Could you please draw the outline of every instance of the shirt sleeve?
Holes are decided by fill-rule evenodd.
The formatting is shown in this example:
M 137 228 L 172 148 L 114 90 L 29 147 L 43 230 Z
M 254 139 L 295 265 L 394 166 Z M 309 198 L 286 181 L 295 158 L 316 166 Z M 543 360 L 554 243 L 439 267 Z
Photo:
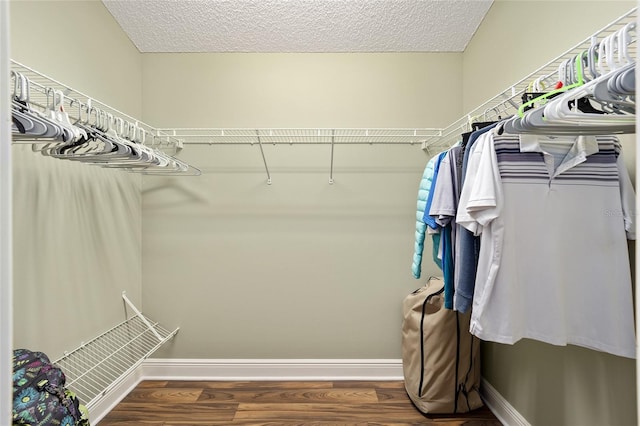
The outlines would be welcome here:
M 636 195 L 621 151 L 617 159 L 617 165 L 619 177 L 622 209 L 626 233 L 629 240 L 636 240 L 636 225 L 635 221 L 636 213 L 635 209 L 636 203 Z
M 443 227 L 449 224 L 456 215 L 456 206 L 453 170 L 454 163 L 451 149 L 441 162 L 438 174 L 438 178 L 434 190 L 432 202 L 428 213 L 435 221 L 439 226 Z
M 433 198 L 435 186 L 437 182 L 439 176 L 439 172 L 440 164 L 446 155 L 447 153 L 446 151 L 439 154 L 438 158 L 435 163 L 434 168 L 434 174 L 432 180 L 432 182 L 426 203 L 423 219 L 423 221 L 427 224 L 429 228 L 434 229 L 438 228 L 438 225 L 435 221 L 429 214 Z

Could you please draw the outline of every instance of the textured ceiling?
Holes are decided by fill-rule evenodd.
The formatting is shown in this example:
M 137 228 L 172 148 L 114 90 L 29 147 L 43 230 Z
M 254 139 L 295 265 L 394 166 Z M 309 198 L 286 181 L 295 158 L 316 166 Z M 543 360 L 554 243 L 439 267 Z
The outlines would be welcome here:
M 141 52 L 444 52 L 456 52 L 463 51 L 494 0 L 237 0 L 102 0 L 105 5 L 132 41 Z

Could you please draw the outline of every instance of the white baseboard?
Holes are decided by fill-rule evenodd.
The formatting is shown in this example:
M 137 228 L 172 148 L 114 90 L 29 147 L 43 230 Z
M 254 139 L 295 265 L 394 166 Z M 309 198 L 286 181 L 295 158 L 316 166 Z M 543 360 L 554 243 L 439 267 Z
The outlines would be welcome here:
M 489 383 L 483 379 L 481 383 L 481 395 L 483 400 L 487 406 L 494 414 L 498 418 L 500 422 L 507 426 L 531 426 L 529 422 Z
M 143 378 L 149 380 L 237 380 L 246 381 L 269 380 L 403 380 L 402 361 L 397 359 L 266 359 L 146 359 L 143 364 Z
M 117 385 L 112 388 L 105 394 L 97 399 L 97 401 L 88 407 L 90 420 L 91 425 L 96 425 L 126 396 L 142 381 L 142 365 L 140 365 L 119 381 Z

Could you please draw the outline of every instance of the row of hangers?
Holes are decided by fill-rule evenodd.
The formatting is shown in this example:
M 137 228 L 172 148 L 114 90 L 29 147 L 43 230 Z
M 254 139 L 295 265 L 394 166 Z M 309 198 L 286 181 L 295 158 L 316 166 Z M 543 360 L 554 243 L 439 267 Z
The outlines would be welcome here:
M 635 133 L 635 62 L 629 47 L 635 41 L 636 23 L 632 22 L 598 42 L 593 39 L 591 47 L 560 63 L 557 74 L 557 82 L 552 90 L 545 92 L 545 82 L 553 78 L 554 74 L 536 79 L 529 86 L 534 96 L 523 96 L 523 102 L 514 116 L 504 122 L 504 131 L 510 133 L 552 134 L 557 135 L 570 134 L 595 135 L 611 133 Z
M 87 163 L 107 168 L 114 168 L 147 174 L 200 174 L 199 170 L 164 152 L 157 148 L 156 137 L 145 130 L 136 123 L 132 123 L 101 109 L 92 106 L 90 98 L 86 103 L 73 99 L 67 99 L 62 91 L 49 87 L 42 88 L 47 104 L 38 108 L 31 100 L 31 80 L 21 72 L 11 71 L 13 82 L 12 111 L 12 140 L 31 142 L 34 151 L 38 151 L 45 156 Z M 67 102 L 70 108 L 77 108 L 77 116 L 73 123 L 65 107 Z M 151 141 L 150 145 L 146 144 L 147 140 Z
M 515 100 L 515 88 L 513 96 L 485 110 L 478 116 L 468 116 L 468 121 L 462 124 L 463 129 L 477 130 L 489 124 L 495 123 L 494 118 L 504 122 L 503 128 L 505 132 L 515 134 L 525 133 L 551 135 L 595 135 L 621 133 L 635 133 L 635 59 L 630 47 L 635 43 L 636 22 L 632 22 L 598 42 L 595 38 L 592 38 L 590 47 L 560 62 L 556 72 L 541 76 L 531 81 L 522 95 L 522 101 L 519 105 Z M 549 85 L 554 86 L 546 92 Z

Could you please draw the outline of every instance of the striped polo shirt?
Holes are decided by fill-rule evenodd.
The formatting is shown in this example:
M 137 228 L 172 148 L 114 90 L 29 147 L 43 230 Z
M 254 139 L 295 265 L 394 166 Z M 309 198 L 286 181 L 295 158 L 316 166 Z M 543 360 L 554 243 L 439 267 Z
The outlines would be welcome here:
M 535 135 L 498 135 L 494 130 L 480 137 L 469 161 L 469 173 L 463 187 L 457 218 L 458 223 L 481 237 L 481 244 L 470 332 L 484 340 L 512 344 L 525 337 L 557 345 L 573 344 L 631 358 L 635 357 L 635 340 L 631 282 L 627 238 L 635 240 L 634 217 L 635 195 L 623 161 L 619 141 L 613 136 L 598 137 L 588 136 L 553 138 Z

